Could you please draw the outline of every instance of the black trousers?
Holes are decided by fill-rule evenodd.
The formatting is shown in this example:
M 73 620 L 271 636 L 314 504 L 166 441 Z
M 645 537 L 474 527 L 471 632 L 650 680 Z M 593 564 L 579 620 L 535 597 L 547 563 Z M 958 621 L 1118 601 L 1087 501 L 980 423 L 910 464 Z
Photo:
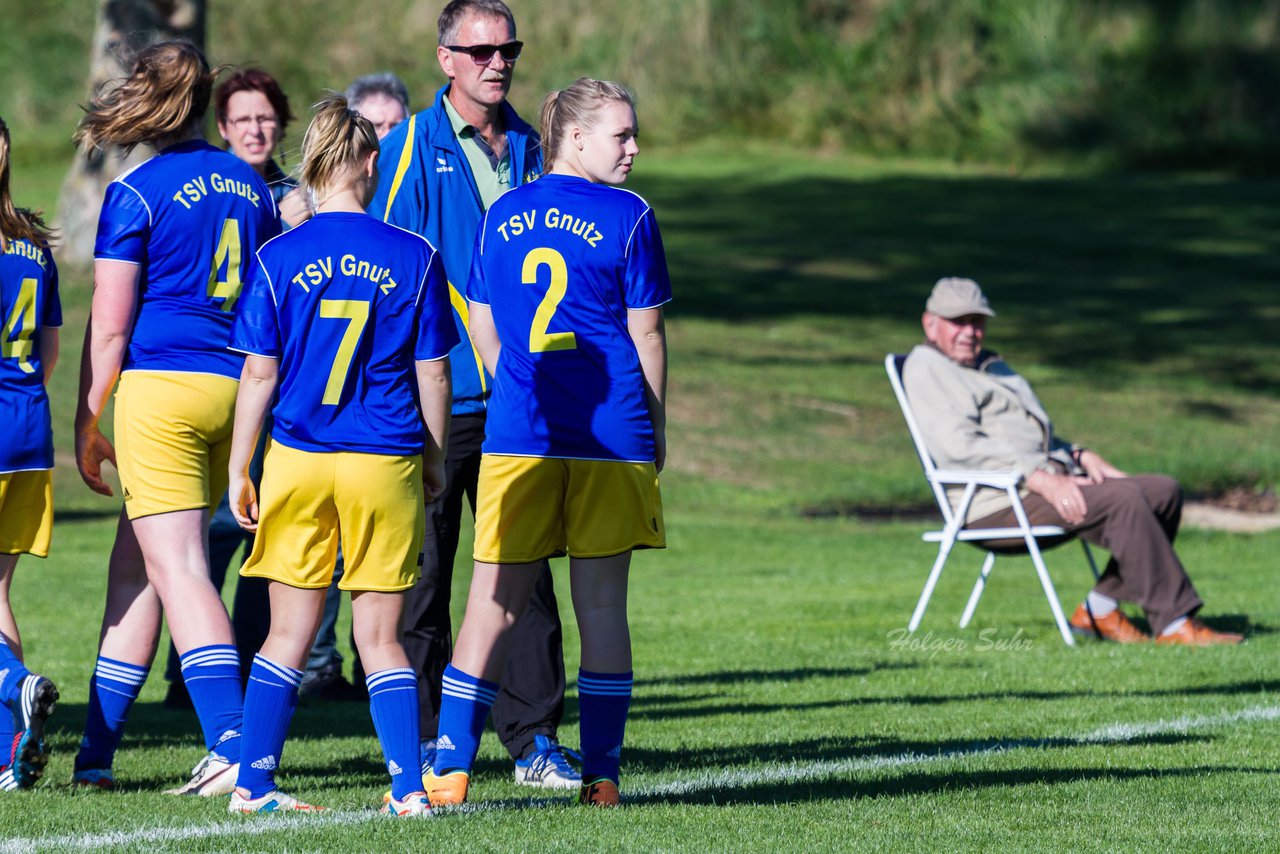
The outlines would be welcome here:
M 452 634 L 450 604 L 454 561 L 457 549 L 464 496 L 474 512 L 485 420 L 483 415 L 453 417 L 446 462 L 447 484 L 445 492 L 428 505 L 421 578 L 406 594 L 403 645 L 418 678 L 421 732 L 424 738 L 434 737 L 438 730 L 443 670 L 452 658 Z M 543 560 L 529 606 L 514 627 L 501 686 L 491 713 L 496 733 L 513 758 L 521 758 L 531 750 L 536 734 L 554 737 L 563 714 L 565 679 L 561 625 L 549 565 Z

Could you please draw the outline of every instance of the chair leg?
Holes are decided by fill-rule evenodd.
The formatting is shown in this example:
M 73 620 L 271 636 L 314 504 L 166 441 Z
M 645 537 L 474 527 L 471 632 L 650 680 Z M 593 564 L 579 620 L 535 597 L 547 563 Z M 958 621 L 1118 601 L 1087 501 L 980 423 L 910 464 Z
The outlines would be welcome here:
M 955 542 L 953 539 L 943 541 L 940 545 L 938 554 L 921 594 L 908 626 L 908 631 L 913 633 L 918 628 L 947 558 Z
M 1096 582 L 1100 578 L 1100 573 L 1088 542 L 1081 538 L 1080 541 Z
M 966 628 L 971 620 L 979 600 L 984 592 L 986 583 L 995 562 L 996 553 L 988 551 L 980 573 L 959 623 L 961 629 Z
M 1046 568 L 1040 551 L 1033 538 L 1028 535 L 1027 542 L 1029 551 L 1035 566 L 1055 620 L 1065 643 L 1069 646 L 1074 646 L 1075 642 L 1059 602 L 1056 592 Z

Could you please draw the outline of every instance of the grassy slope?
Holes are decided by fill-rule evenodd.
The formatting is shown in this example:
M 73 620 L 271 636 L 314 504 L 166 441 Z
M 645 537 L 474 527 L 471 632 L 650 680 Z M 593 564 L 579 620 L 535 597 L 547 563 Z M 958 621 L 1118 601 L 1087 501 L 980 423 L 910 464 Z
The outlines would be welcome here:
M 669 487 L 738 506 L 837 513 L 856 505 L 909 504 L 928 500 L 880 364 L 885 351 L 907 349 L 919 339 L 918 313 L 932 281 L 941 274 L 972 275 L 985 285 L 1000 316 L 989 326 L 988 341 L 1030 377 L 1063 435 L 1098 448 L 1127 469 L 1170 471 L 1196 492 L 1236 485 L 1267 487 L 1279 481 L 1280 376 L 1272 331 L 1278 315 L 1267 288 L 1280 277 L 1280 184 L 1194 177 L 1102 178 L 1049 176 L 1027 179 L 921 163 L 874 163 L 855 158 L 793 158 L 773 152 L 700 149 L 646 155 L 632 185 L 651 200 L 663 224 L 678 297 L 670 309 L 673 441 Z M 87 277 L 68 270 L 62 283 L 67 312 L 63 362 L 54 379 L 61 506 L 79 512 L 104 506 L 79 486 L 68 464 L 77 356 L 87 301 Z M 16 173 L 15 192 L 21 202 L 51 204 L 61 170 L 34 165 Z
M 954 629 L 977 553 L 960 551 L 925 621 L 918 650 L 895 645 L 931 557 L 914 524 L 872 525 L 845 518 L 807 519 L 798 509 L 921 501 L 925 493 L 879 363 L 885 350 L 907 348 L 918 336 L 915 317 L 933 276 L 970 272 L 987 284 L 1000 314 L 991 335 L 1031 377 L 1068 435 L 1085 438 L 1128 467 L 1172 469 L 1195 483 L 1276 481 L 1276 374 L 1267 283 L 1275 279 L 1275 185 L 1191 179 L 1014 179 L 947 168 L 703 150 L 649 155 L 634 186 L 653 201 L 665 229 L 678 298 L 671 311 L 673 458 L 664 484 L 672 548 L 637 557 L 632 612 L 640 683 L 628 733 L 627 786 L 637 807 L 606 816 L 561 809 L 512 785 L 496 740 L 484 742 L 475 797 L 491 809 L 413 827 L 369 822 L 333 827 L 305 823 L 271 835 L 147 843 L 156 849 L 367 848 L 571 848 L 583 838 L 624 849 L 723 850 L 787 844 L 808 849 L 1107 849 L 1145 844 L 1156 830 L 1176 847 L 1215 850 L 1265 847 L 1278 796 L 1267 775 L 1277 762 L 1273 721 L 1177 730 L 1176 718 L 1274 707 L 1271 667 L 1280 606 L 1269 572 L 1280 535 L 1249 537 L 1187 531 L 1179 545 L 1217 626 L 1250 629 L 1251 643 L 1235 651 L 1061 646 L 1026 561 L 1003 562 L 970 630 Z M 65 460 L 57 475 L 61 515 L 52 559 L 23 561 L 13 590 L 31 656 L 64 686 L 49 786 L 0 802 L 3 837 L 203 826 L 224 820 L 219 803 L 173 802 L 153 793 L 197 759 L 194 718 L 162 711 L 159 676 L 148 683 L 119 762 L 121 795 L 66 801 L 64 787 L 83 715 L 110 531 L 110 507 L 80 487 Z M 350 811 L 375 803 L 384 783 L 363 706 L 303 708 L 281 782 L 306 796 Z M 71 273 L 65 283 L 69 328 L 53 393 L 65 452 L 86 280 Z M 1049 559 L 1068 608 L 1088 587 L 1079 553 L 1068 547 Z M 1113 744 L 1079 740 L 1101 726 L 1165 721 L 1154 733 Z M 18 197 L 47 200 L 58 174 L 30 169 Z M 563 734 L 576 742 L 576 712 L 571 695 Z M 1013 740 L 1006 751 L 974 753 L 975 745 Z M 576 659 L 576 631 L 567 622 L 566 655 Z M 984 637 L 1015 648 L 983 648 Z M 1086 376 L 1101 389 L 1087 398 Z

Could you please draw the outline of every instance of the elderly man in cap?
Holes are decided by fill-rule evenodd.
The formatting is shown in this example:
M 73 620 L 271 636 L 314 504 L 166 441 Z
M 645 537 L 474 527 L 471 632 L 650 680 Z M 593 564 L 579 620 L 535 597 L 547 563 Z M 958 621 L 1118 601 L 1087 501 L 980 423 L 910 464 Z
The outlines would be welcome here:
M 996 316 L 976 281 L 946 277 L 937 282 L 927 302 L 922 320 L 926 341 L 911 351 L 903 368 L 904 386 L 931 454 L 940 468 L 972 470 L 1017 470 L 1022 476 L 1023 503 L 1032 524 L 1056 525 L 1110 551 L 1112 557 L 1098 583 L 1068 620 L 1076 633 L 1122 643 L 1144 642 L 1150 639 L 1117 608 L 1119 600 L 1135 602 L 1144 609 L 1158 644 L 1210 645 L 1240 643 L 1242 635 L 1215 631 L 1194 616 L 1203 605 L 1173 547 L 1181 516 L 1182 496 L 1177 481 L 1162 475 L 1128 475 L 1091 450 L 1066 442 L 1054 435 L 1052 423 L 1026 380 L 1014 372 L 996 353 L 982 349 L 986 319 Z M 1006 527 L 1018 524 L 1003 490 L 980 489 L 969 510 L 969 527 Z

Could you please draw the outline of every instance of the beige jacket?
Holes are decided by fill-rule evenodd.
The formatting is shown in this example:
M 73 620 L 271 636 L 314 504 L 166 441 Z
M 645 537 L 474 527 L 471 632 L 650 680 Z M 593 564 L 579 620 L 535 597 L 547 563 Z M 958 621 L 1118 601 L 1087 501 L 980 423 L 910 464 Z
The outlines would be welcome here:
M 1024 479 L 1038 469 L 1058 472 L 1075 470 L 1071 457 L 1072 446 L 1054 436 L 1051 421 L 1026 380 L 1014 372 L 997 354 L 983 351 L 972 368 L 956 364 L 928 343 L 916 346 L 907 357 L 903 369 L 904 388 L 919 427 L 936 465 L 943 469 L 1018 472 Z M 1011 501 L 1001 489 L 979 488 L 965 520 L 975 520 L 1007 508 Z M 963 488 L 948 488 L 948 498 L 957 509 Z

